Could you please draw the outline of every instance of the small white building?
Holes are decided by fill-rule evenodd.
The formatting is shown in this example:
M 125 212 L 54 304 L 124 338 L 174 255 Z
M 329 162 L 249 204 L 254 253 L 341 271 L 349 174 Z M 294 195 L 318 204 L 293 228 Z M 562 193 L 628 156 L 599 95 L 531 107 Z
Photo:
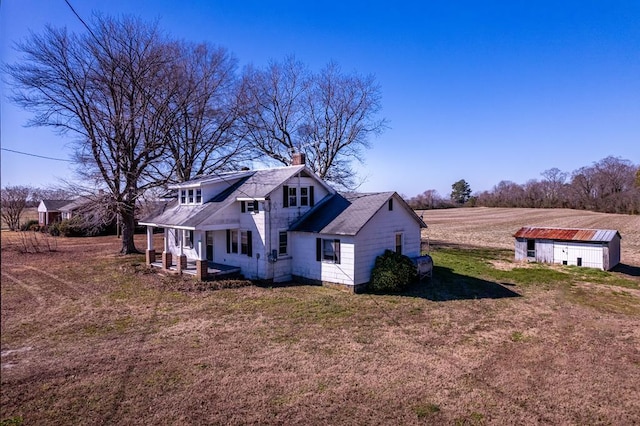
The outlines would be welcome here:
M 620 263 L 621 253 L 621 236 L 617 230 L 597 229 L 582 229 L 535 227 L 523 227 L 514 234 L 515 240 L 515 260 L 521 260 L 596 268 L 608 271 Z
M 38 219 L 40 227 L 46 227 L 60 221 L 64 219 L 62 212 L 62 208 L 72 202 L 72 200 L 45 200 L 40 201 L 38 208 Z
M 413 257 L 420 256 L 421 228 L 427 226 L 397 193 L 340 194 L 306 167 L 303 159 L 292 166 L 260 170 L 250 170 L 206 176 L 171 186 L 177 193 L 176 198 L 162 210 L 139 222 L 148 227 L 147 262 L 166 269 L 195 274 L 200 279 L 232 271 L 239 272 L 249 279 L 268 280 L 279 282 L 292 280 L 328 284 L 338 284 L 357 292 L 368 283 L 376 257 L 388 249 Z M 153 228 L 164 228 L 162 262 L 156 262 L 153 235 Z

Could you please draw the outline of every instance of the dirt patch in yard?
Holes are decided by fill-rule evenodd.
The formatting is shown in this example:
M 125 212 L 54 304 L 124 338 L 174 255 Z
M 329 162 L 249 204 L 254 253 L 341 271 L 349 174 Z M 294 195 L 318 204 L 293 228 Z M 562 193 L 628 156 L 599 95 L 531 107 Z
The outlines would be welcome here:
M 115 256 L 120 242 L 114 237 L 58 240 L 58 252 L 24 255 L 11 248 L 12 233 L 2 232 L 1 328 L 2 372 L 0 394 L 0 421 L 22 419 L 25 424 L 426 424 L 640 424 L 640 296 L 637 289 L 582 281 L 521 284 L 450 272 L 416 286 L 403 295 L 353 295 L 323 287 L 303 286 L 197 289 L 188 278 L 147 273 L 143 256 Z M 458 211 L 447 211 L 450 221 L 427 212 L 425 218 L 432 238 L 461 247 L 512 248 L 511 234 L 489 220 L 492 215 L 516 228 L 521 225 L 501 208 L 494 213 L 481 209 L 481 218 L 466 218 L 477 225 L 461 224 Z M 628 217 L 631 225 L 620 223 L 625 261 L 637 268 L 631 229 L 636 217 Z M 493 265 L 507 275 L 513 269 L 509 259 L 495 256 Z M 136 236 L 140 248 L 146 236 Z

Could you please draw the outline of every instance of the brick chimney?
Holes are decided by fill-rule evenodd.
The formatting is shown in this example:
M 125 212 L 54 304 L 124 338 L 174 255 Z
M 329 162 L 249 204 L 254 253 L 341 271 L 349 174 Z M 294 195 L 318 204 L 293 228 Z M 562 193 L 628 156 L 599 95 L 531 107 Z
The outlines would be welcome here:
M 294 152 L 292 155 L 292 165 L 305 165 L 306 161 L 306 156 L 304 153 L 298 152 Z

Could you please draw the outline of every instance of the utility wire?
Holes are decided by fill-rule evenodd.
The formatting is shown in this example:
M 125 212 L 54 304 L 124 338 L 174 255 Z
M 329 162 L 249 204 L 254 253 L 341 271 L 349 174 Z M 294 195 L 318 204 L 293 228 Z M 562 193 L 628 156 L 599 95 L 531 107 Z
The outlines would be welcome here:
M 67 162 L 74 162 L 73 160 L 57 158 L 39 155 L 36 154 L 19 151 L 6 148 L 0 148 L 5 151 L 6 151 L 20 154 L 35 157 L 51 160 Z

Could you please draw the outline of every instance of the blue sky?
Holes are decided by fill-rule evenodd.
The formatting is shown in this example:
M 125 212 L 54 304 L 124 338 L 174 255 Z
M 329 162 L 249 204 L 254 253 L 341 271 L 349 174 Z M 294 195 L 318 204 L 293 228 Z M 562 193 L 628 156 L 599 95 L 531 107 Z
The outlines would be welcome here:
M 280 60 L 291 53 L 315 70 L 332 60 L 339 63 L 344 71 L 375 75 L 383 90 L 382 115 L 389 120 L 389 130 L 372 141 L 372 148 L 364 153 L 365 165 L 357 169 L 367 179 L 360 191 L 394 190 L 410 197 L 432 188 L 447 196 L 454 181 L 465 179 L 474 191 L 488 190 L 502 179 L 522 183 L 530 179 L 541 179 L 540 173 L 555 166 L 567 173 L 611 155 L 640 163 L 640 1 L 407 1 L 395 6 L 382 1 L 230 1 L 72 0 L 77 12 L 87 20 L 94 10 L 111 15 L 132 14 L 149 20 L 158 19 L 162 28 L 175 37 L 192 41 L 206 41 L 227 47 L 242 64 L 264 65 L 271 59 Z M 47 23 L 79 31 L 81 27 L 63 0 L 3 0 L 0 5 L 0 53 L 4 62 L 16 59 L 10 43 L 25 37 L 30 30 L 40 32 Z M 71 156 L 69 141 L 47 129 L 24 128 L 28 115 L 6 101 L 7 88 L 2 86 L 1 147 L 64 159 Z M 1 186 L 23 184 L 42 186 L 73 175 L 71 164 L 1 151 Z

